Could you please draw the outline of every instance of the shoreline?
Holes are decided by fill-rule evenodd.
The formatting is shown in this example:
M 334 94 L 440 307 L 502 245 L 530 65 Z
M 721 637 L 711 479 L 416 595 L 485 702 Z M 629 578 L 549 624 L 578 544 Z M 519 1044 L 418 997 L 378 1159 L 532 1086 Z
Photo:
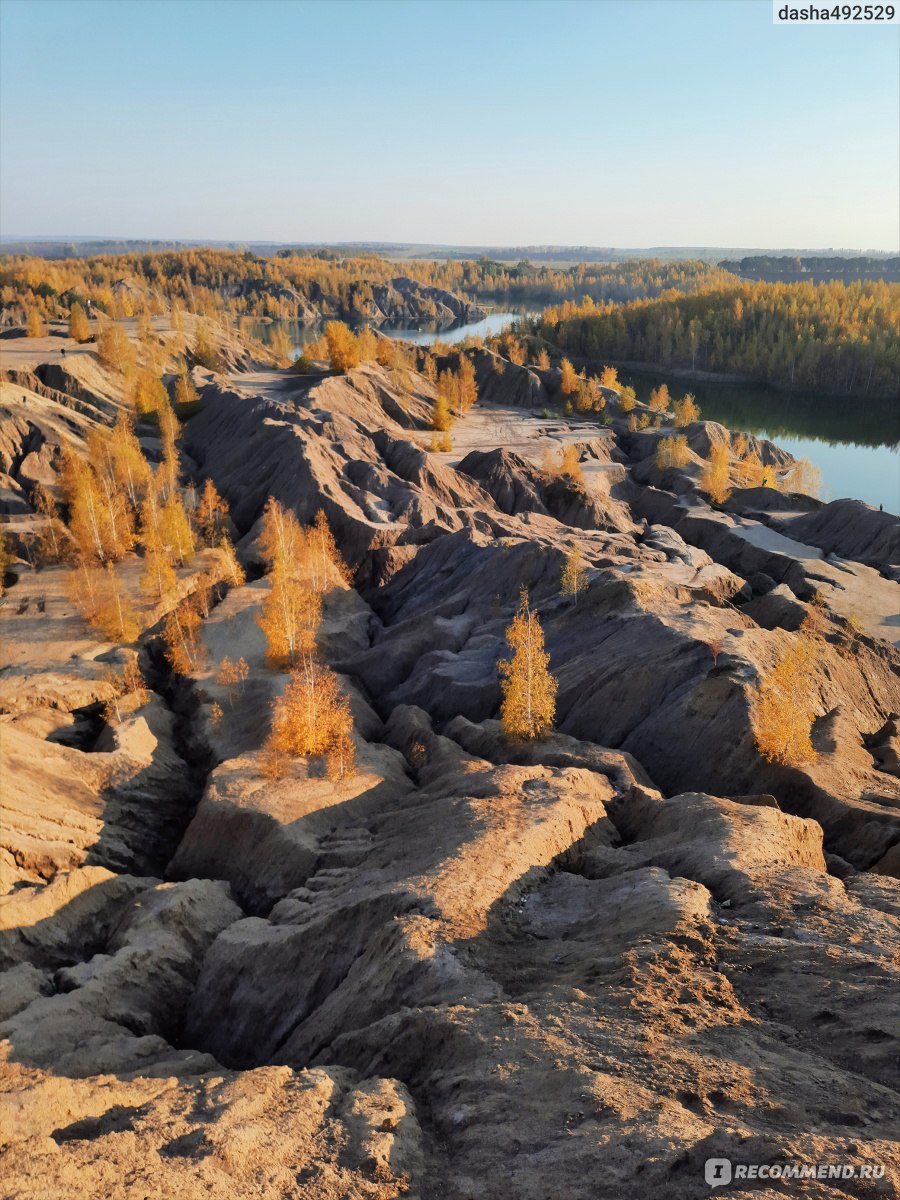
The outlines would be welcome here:
M 666 367 L 661 364 L 636 361 L 605 359 L 616 368 L 642 375 L 657 375 L 702 384 L 731 385 L 773 390 L 787 396 L 800 397 L 811 397 L 809 389 L 774 381 L 760 379 L 751 375 L 704 371 L 690 368 Z M 819 389 L 819 396 L 835 401 L 853 401 L 860 400 L 887 403 L 896 399 L 892 396 L 875 393 L 868 394 L 832 392 Z M 600 359 L 578 359 L 583 363 L 599 363 Z

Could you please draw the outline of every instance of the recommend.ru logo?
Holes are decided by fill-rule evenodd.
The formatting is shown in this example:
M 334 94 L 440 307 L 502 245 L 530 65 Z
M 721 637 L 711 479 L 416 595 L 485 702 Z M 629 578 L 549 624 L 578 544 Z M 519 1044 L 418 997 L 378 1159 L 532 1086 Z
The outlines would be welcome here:
M 711 1158 L 706 1160 L 704 1171 L 706 1183 L 713 1187 L 726 1185 L 732 1181 L 732 1165 L 730 1160 L 726 1159 Z

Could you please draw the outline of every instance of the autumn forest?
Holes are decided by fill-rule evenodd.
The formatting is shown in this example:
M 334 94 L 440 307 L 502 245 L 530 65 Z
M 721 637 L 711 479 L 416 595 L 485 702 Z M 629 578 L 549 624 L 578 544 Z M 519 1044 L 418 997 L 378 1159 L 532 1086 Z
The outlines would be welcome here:
M 417 298 L 417 317 L 425 322 L 435 315 L 442 291 L 457 293 L 476 305 L 480 301 L 519 303 L 544 309 L 542 317 L 523 326 L 551 349 L 583 360 L 631 362 L 741 377 L 780 386 L 838 395 L 885 397 L 900 393 L 900 284 L 871 280 L 827 283 L 746 281 L 707 263 L 646 260 L 609 264 L 580 264 L 570 267 L 449 260 L 403 262 L 403 274 L 425 289 Z M 82 319 L 87 306 L 118 319 L 170 310 L 175 323 L 181 311 L 230 321 L 339 318 L 353 326 L 368 322 L 375 302 L 396 279 L 399 265 L 375 256 L 347 258 L 332 252 L 305 253 L 281 252 L 267 259 L 247 252 L 199 250 L 54 261 L 10 256 L 0 264 L 0 320 L 26 322 L 31 335 L 38 335 L 48 319 Z

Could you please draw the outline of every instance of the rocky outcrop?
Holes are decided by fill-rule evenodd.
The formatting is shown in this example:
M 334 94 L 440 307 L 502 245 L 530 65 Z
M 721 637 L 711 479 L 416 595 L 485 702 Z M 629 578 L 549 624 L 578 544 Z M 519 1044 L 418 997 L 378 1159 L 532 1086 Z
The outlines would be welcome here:
M 332 1069 L 335 1062 L 402 1081 L 427 1132 L 421 1193 L 462 1197 L 472 1177 L 484 1196 L 542 1195 L 534 1186 L 537 1157 L 569 1196 L 618 1195 L 618 1184 L 591 1173 L 597 1153 L 616 1155 L 621 1178 L 630 1178 L 641 1160 L 648 1195 L 692 1196 L 711 1143 L 724 1156 L 737 1145 L 722 1112 L 773 1153 L 824 1153 L 842 1134 L 807 1134 L 813 1116 L 825 1129 L 827 1101 L 816 1081 L 825 1075 L 841 1088 L 843 1120 L 863 1123 L 875 1141 L 888 1137 L 889 1053 L 880 1039 L 889 1026 L 893 969 L 886 949 L 897 930 L 890 881 L 860 875 L 845 886 L 826 873 L 818 825 L 780 812 L 769 797 L 718 798 L 693 793 L 664 800 L 627 757 L 564 737 L 524 750 L 535 765 L 500 765 L 471 752 L 505 744 L 489 726 L 457 729 L 470 751 L 433 733 L 423 713 L 408 709 L 393 714 L 386 735 L 417 763 L 418 787 L 369 826 L 365 847 L 349 848 L 357 814 L 336 812 L 335 846 L 345 845 L 341 868 L 325 860 L 267 916 L 231 924 L 207 956 L 187 1021 L 188 1038 L 226 1061 L 251 1069 L 264 1062 Z M 541 1132 L 553 1121 L 595 1131 L 590 1137 L 548 1146 Z M 671 1129 L 677 1114 L 681 1152 L 646 1149 L 656 1130 Z M 800 958 L 804 972 L 788 1003 L 769 995 Z M 862 1008 L 856 1001 L 856 954 L 873 963 Z M 841 963 L 834 955 L 838 944 L 861 947 Z M 841 1037 L 824 1043 L 820 1031 L 826 1019 Z M 768 1066 L 761 1076 L 746 1065 L 761 1054 Z M 790 1111 L 778 1100 L 792 1087 Z M 778 1111 L 777 1135 L 765 1114 Z M 820 989 L 831 979 L 825 1010 Z M 787 1035 L 793 1049 L 775 1051 Z
M 492 351 L 480 350 L 475 353 L 474 360 L 479 397 L 485 403 L 529 409 L 542 409 L 555 400 L 555 394 L 547 387 L 538 373 L 529 367 L 514 364 Z
M 452 292 L 436 287 L 424 285 L 408 277 L 398 276 L 386 284 L 371 285 L 372 300 L 365 314 L 377 325 L 389 324 L 401 327 L 433 326 L 439 329 L 476 322 L 484 318 L 486 310 Z
M 259 300 L 266 297 L 278 302 L 282 311 L 290 312 L 292 319 L 305 324 L 314 324 L 326 318 L 340 318 L 354 323 L 362 319 L 377 327 L 387 325 L 405 328 L 427 326 L 440 329 L 480 321 L 486 314 L 486 309 L 451 291 L 423 284 L 406 276 L 398 276 L 385 283 L 363 281 L 351 283 L 340 295 L 328 291 L 315 280 L 309 281 L 304 294 L 287 284 L 261 276 L 234 283 L 223 289 L 224 297 Z
M 512 451 L 499 449 L 487 452 L 471 451 L 457 466 L 458 471 L 477 480 L 504 514 L 513 515 L 530 512 L 552 517 L 564 525 L 578 529 L 596 529 L 622 532 L 634 530 L 635 526 L 626 502 L 613 494 L 626 492 L 624 467 L 613 468 L 602 479 L 593 479 L 591 489 L 566 479 L 539 471 Z M 588 445 L 581 453 L 590 461 L 598 457 L 593 445 Z M 608 453 L 603 456 L 609 464 Z
M 816 546 L 828 554 L 835 554 L 880 568 L 893 568 L 892 577 L 900 579 L 900 521 L 894 514 L 876 510 L 860 501 L 841 498 L 810 513 L 773 521 L 773 525 L 792 539 Z
M 310 524 L 321 507 L 339 539 L 345 559 L 356 568 L 369 551 L 411 539 L 415 543 L 462 526 L 459 506 L 478 507 L 488 498 L 470 481 L 427 456 L 419 445 L 408 440 L 410 430 L 427 428 L 433 391 L 420 377 L 413 392 L 405 391 L 377 367 L 361 367 L 346 378 L 330 378 L 311 387 L 289 381 L 276 399 L 259 399 L 209 380 L 204 387 L 205 408 L 189 425 L 186 446 L 228 501 L 240 533 L 251 532 L 270 494 L 297 512 L 301 520 Z M 253 457 L 254 469 L 247 470 L 248 453 Z

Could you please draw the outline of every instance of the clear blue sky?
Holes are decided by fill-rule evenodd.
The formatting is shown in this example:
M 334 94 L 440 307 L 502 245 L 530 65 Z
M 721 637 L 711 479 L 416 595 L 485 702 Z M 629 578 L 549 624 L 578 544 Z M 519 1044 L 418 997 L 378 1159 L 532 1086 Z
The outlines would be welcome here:
M 389 240 L 445 243 L 840 247 L 897 248 L 900 158 L 898 123 L 898 28 L 773 26 L 770 0 L 663 0 L 424 2 L 243 0 L 2 0 L 0 14 L 0 232 L 5 234 L 273 240 Z

